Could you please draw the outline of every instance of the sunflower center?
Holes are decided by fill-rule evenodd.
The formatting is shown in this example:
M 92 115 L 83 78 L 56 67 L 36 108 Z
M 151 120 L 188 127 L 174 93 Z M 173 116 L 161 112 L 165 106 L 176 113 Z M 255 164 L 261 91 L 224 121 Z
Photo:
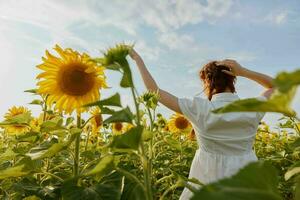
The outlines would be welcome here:
M 62 91 L 67 94 L 69 95 L 76 96 L 82 96 L 86 94 L 91 91 L 94 85 L 94 80 L 93 73 L 87 73 L 85 72 L 86 68 L 87 67 L 81 64 L 73 63 L 66 67 L 61 74 L 60 80 L 59 81 L 59 85 Z
M 115 130 L 120 131 L 121 131 L 123 126 L 122 123 L 118 122 L 115 124 Z
M 188 120 L 183 117 L 180 117 L 176 118 L 175 122 L 175 126 L 179 129 L 183 129 L 187 128 L 189 123 Z
M 96 124 L 97 127 L 100 127 L 102 125 L 102 121 L 103 121 L 102 117 L 99 113 L 99 115 L 97 115 L 94 117 Z

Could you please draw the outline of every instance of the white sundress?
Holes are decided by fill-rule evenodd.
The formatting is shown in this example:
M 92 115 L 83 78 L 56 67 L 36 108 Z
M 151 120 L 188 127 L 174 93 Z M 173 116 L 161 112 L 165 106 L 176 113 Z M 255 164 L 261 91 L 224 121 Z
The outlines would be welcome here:
M 250 162 L 258 160 L 252 148 L 258 126 L 265 113 L 261 112 L 237 112 L 221 114 L 215 114 L 210 111 L 220 107 L 239 99 L 238 95 L 230 92 L 214 94 L 211 101 L 196 96 L 192 99 L 186 98 L 179 98 L 178 101 L 179 106 L 182 112 L 191 122 L 196 134 L 197 141 L 199 148 L 196 152 L 189 173 L 189 178 L 197 178 L 201 183 L 207 184 L 232 175 Z M 193 194 L 189 189 L 184 188 L 179 200 L 187 200 L 191 198 Z M 266 98 L 262 96 L 256 98 L 262 100 L 266 100 Z M 198 187 L 197 185 L 193 184 L 193 186 Z

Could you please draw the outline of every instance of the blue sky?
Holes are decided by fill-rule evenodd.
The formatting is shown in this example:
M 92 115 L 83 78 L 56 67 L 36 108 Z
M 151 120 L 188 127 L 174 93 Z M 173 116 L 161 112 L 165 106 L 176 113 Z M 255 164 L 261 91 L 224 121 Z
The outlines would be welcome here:
M 46 49 L 52 49 L 56 43 L 64 47 L 71 47 L 79 51 L 88 53 L 93 56 L 101 55 L 101 51 L 120 42 L 135 42 L 137 51 L 141 54 L 150 71 L 161 88 L 166 90 L 179 97 L 192 97 L 200 92 L 202 88 L 197 73 L 203 64 L 211 60 L 229 58 L 235 59 L 248 68 L 272 75 L 284 70 L 291 71 L 300 67 L 299 57 L 300 53 L 300 2 L 296 0 L 267 0 L 263 1 L 229 0 L 136 0 L 127 1 L 115 0 L 108 1 L 100 0 L 46 0 L 36 1 L 32 0 L 16 1 L 0 0 L 0 50 L 1 54 L 0 77 L 0 116 L 4 115 L 8 108 L 14 105 L 25 105 L 32 109 L 34 113 L 38 112 L 37 107 L 26 105 L 34 98 L 30 95 L 22 92 L 27 89 L 34 88 L 36 83 L 35 77 L 40 72 L 34 67 L 40 63 Z M 120 76 L 107 70 L 108 83 L 113 89 L 103 91 L 102 98 L 106 97 L 117 91 L 121 93 L 124 105 L 128 104 L 133 106 L 129 91 L 120 89 L 118 85 Z M 237 85 L 238 94 L 242 98 L 257 96 L 262 92 L 262 88 L 257 84 L 239 77 Z M 146 90 L 135 65 L 131 62 L 135 82 L 140 93 Z M 300 96 L 299 91 L 292 107 L 300 113 Z M 274 123 L 278 115 L 268 114 L 264 120 Z M 173 112 L 162 106 L 159 111 L 168 116 Z

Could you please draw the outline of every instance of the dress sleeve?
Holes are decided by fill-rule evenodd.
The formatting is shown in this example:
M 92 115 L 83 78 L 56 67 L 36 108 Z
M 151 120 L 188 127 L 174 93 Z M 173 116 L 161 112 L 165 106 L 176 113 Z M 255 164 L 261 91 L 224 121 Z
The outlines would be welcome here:
M 266 113 L 267 112 L 257 112 L 257 117 L 258 123 L 262 120 Z M 262 101 L 267 101 L 267 98 L 264 96 L 259 96 L 255 98 L 259 100 Z
M 203 114 L 204 110 L 204 99 L 203 99 L 199 97 L 195 97 L 193 98 L 178 98 L 178 102 L 180 109 L 184 116 L 192 122 L 197 122 L 202 112 Z

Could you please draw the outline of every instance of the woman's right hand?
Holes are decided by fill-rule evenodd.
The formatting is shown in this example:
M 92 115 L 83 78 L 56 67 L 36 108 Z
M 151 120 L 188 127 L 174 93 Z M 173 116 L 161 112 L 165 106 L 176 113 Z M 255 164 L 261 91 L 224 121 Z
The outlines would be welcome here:
M 219 66 L 225 66 L 229 68 L 229 72 L 228 70 L 221 70 L 225 73 L 232 76 L 244 76 L 245 73 L 247 69 L 241 66 L 237 61 L 229 59 L 224 59 L 226 60 L 218 61 L 217 60 L 216 65 Z

